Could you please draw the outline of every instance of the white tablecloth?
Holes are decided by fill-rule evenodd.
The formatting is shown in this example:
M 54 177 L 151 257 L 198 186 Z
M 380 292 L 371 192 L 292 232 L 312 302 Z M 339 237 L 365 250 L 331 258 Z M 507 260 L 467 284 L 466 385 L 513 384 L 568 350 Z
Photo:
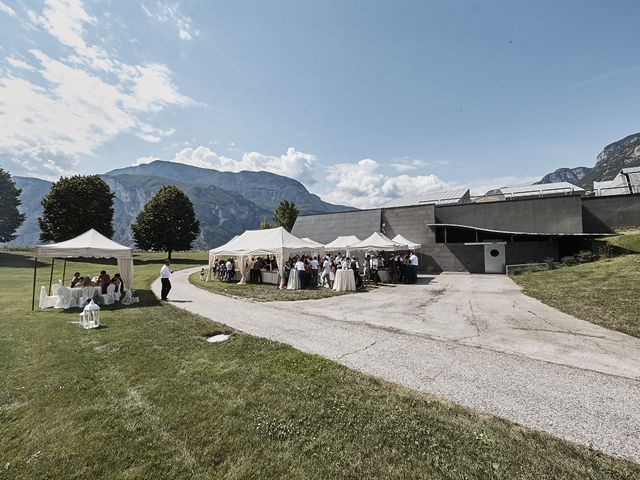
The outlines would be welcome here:
M 72 302 L 73 305 L 78 305 L 81 297 L 83 288 L 70 288 L 73 301 Z M 96 291 L 101 292 L 101 287 L 93 287 Z
M 355 278 L 353 270 L 349 269 L 340 269 L 335 272 L 335 278 L 333 288 L 334 291 L 355 291 L 356 289 Z
M 299 289 L 301 288 L 298 276 L 298 271 L 294 268 L 293 267 L 290 271 L 287 286 L 287 290 L 292 290 Z

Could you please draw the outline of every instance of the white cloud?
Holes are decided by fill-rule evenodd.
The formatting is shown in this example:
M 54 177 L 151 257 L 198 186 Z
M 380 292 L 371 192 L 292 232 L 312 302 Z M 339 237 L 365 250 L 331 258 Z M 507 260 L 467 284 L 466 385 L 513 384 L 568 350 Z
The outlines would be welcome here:
M 11 56 L 6 59 L 10 66 L 14 68 L 21 69 L 29 71 L 36 71 L 36 68 L 29 64 L 23 60 L 13 56 Z
M 169 2 L 157 1 L 153 7 L 147 7 L 144 3 L 141 5 L 144 12 L 148 17 L 157 22 L 165 24 L 170 24 L 175 25 L 180 39 L 186 41 L 192 40 L 194 36 L 199 36 L 199 31 L 193 28 L 192 20 L 189 16 L 185 15 L 180 12 L 180 2 Z
M 396 176 L 392 176 L 380 173 L 380 164 L 373 159 L 365 159 L 353 164 L 339 164 L 331 166 L 327 178 L 336 184 L 321 195 L 324 199 L 333 203 L 344 204 L 361 208 L 369 208 L 378 207 L 392 199 L 405 196 L 414 195 L 431 191 L 444 190 L 448 189 L 448 184 L 434 175 L 427 175 L 411 176 L 404 174 Z
M 8 14 L 10 16 L 14 16 L 16 15 L 15 11 L 0 0 L 0 12 Z
M 205 168 L 212 168 L 218 170 L 236 172 L 244 170 L 255 171 L 266 171 L 296 179 L 308 185 L 315 183 L 314 170 L 316 159 L 315 155 L 298 151 L 290 146 L 285 153 L 279 156 L 266 155 L 258 152 L 245 152 L 240 159 L 236 159 L 220 155 L 204 145 L 196 148 L 184 148 L 177 153 L 172 161 Z
M 149 123 L 149 116 L 172 106 L 190 106 L 195 102 L 180 93 L 172 81 L 170 71 L 164 64 L 128 64 L 97 46 L 88 45 L 84 38 L 84 25 L 94 26 L 99 22 L 86 12 L 79 0 L 46 0 L 42 15 L 32 14 L 34 23 L 45 30 L 73 53 L 65 59 L 55 59 L 39 49 L 30 49 L 30 63 L 25 56 L 11 56 L 5 61 L 18 71 L 0 74 L 0 131 L 4 132 L 0 140 L 0 154 L 30 172 L 41 166 L 40 176 L 52 178 L 67 173 L 77 165 L 79 156 L 91 156 L 100 147 L 122 133 L 130 133 L 150 142 L 157 142 L 173 133 L 172 129 L 162 130 Z M 29 77 L 21 77 L 23 71 L 29 71 Z

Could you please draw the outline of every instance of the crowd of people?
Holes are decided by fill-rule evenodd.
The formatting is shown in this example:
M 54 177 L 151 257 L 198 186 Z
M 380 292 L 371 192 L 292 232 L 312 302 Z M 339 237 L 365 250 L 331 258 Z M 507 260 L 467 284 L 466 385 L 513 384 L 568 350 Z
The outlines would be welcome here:
M 389 282 L 411 284 L 417 282 L 418 258 L 414 251 L 404 254 L 392 253 L 386 257 L 382 252 L 376 255 L 367 255 L 363 258 L 343 256 L 339 251 L 336 255 L 315 256 L 305 255 L 290 257 L 284 264 L 281 278 L 277 284 L 278 288 L 286 288 L 291 274 L 297 275 L 299 288 L 333 288 L 337 269 L 349 269 L 353 270 L 357 288 L 361 288 L 368 283 L 373 283 L 377 284 L 381 282 L 379 271 L 384 270 L 389 272 Z M 277 271 L 278 267 L 275 256 L 259 257 L 253 257 L 245 266 L 249 273 L 249 283 L 262 283 L 262 271 Z M 220 280 L 230 283 L 235 281 L 236 261 L 232 258 L 215 260 L 213 268 L 214 275 Z
M 100 289 L 94 289 L 94 294 L 93 298 L 95 303 L 103 304 L 102 294 L 106 294 L 109 285 L 114 285 L 115 287 L 114 293 L 122 293 L 123 285 L 122 279 L 120 273 L 116 273 L 112 278 L 105 270 L 101 270 L 99 275 L 94 277 L 86 276 L 82 276 L 79 272 L 75 272 L 71 281 L 71 288 L 100 287 Z

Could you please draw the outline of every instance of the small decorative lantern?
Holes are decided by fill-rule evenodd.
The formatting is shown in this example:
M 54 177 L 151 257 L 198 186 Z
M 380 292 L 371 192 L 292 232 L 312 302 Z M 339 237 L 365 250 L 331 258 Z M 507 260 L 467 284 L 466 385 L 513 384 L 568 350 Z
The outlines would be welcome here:
M 100 326 L 100 307 L 91 299 L 90 303 L 86 305 L 81 315 L 81 324 L 85 329 L 89 329 L 96 328 Z

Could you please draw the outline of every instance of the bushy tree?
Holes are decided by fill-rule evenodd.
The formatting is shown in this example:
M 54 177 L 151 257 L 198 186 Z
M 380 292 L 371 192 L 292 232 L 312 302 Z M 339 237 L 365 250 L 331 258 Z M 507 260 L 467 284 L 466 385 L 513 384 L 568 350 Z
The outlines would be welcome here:
M 54 182 L 48 194 L 42 199 L 43 213 L 38 220 L 40 228 L 40 239 L 44 241 L 52 241 L 57 242 L 67 240 L 77 236 L 92 228 L 109 238 L 113 237 L 113 201 L 114 195 L 107 183 L 97 175 L 85 176 L 76 175 L 68 178 L 62 177 L 59 181 Z
M 269 229 L 273 228 L 273 227 L 267 218 L 262 218 L 260 224 L 260 229 Z
M 294 202 L 289 203 L 287 200 L 282 200 L 276 209 L 273 216 L 276 225 L 284 227 L 287 231 L 291 232 L 297 218 L 299 212 Z
M 8 172 L 0 168 L 0 243 L 9 242 L 15 238 L 15 232 L 24 221 L 25 215 L 19 212 L 17 208 L 20 204 L 19 196 L 22 191 L 16 187 L 15 183 Z
M 136 245 L 141 249 L 148 250 L 166 251 L 170 259 L 172 252 L 178 250 L 190 250 L 192 244 L 199 232 L 199 222 L 196 217 L 192 203 L 186 194 L 177 187 L 165 185 L 147 202 L 131 227 Z

